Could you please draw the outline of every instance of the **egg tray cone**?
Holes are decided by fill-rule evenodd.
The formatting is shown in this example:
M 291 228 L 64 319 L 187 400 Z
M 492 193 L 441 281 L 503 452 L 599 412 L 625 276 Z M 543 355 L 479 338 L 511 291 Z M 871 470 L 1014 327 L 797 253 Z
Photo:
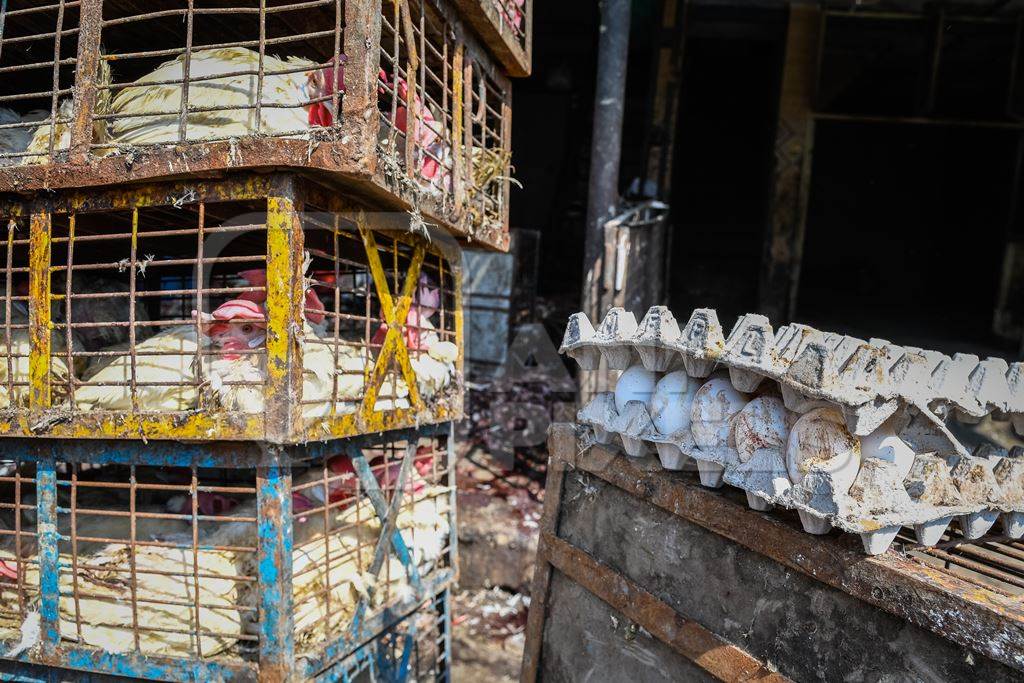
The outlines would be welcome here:
M 945 418 L 976 422 L 987 415 L 1011 421 L 1019 434 L 1024 431 L 1024 364 L 960 354 L 952 356 L 910 347 L 900 347 L 881 339 L 862 340 L 793 323 L 774 331 L 765 316 L 742 315 L 726 339 L 713 309 L 696 309 L 682 329 L 666 306 L 652 307 L 638 325 L 632 313 L 612 308 L 596 330 L 582 312 L 572 316 L 560 350 L 576 359 L 584 369 L 596 369 L 603 357 L 608 367 L 622 371 L 638 363 L 651 371 L 662 373 L 683 369 L 689 376 L 702 379 L 723 368 L 738 392 L 770 391 L 765 379 L 776 383 L 786 408 L 800 414 L 825 405 L 840 408 L 851 435 L 867 437 L 884 423 L 898 426 L 902 438 L 914 448 L 913 464 L 905 475 L 890 461 L 867 458 L 862 463 L 852 486 L 837 487 L 828 471 L 811 469 L 798 485 L 790 482 L 782 450 L 762 447 L 743 463 L 732 447 L 699 448 L 687 428 L 674 434 L 659 434 L 642 402 L 630 402 L 619 415 L 612 393 L 599 394 L 579 412 L 578 421 L 591 427 L 598 442 L 620 443 L 631 457 L 655 451 L 666 470 L 699 466 L 703 483 L 714 487 L 724 482 L 747 491 L 757 510 L 775 505 L 799 511 L 808 533 L 826 533 L 831 527 L 861 535 L 867 553 L 885 552 L 901 526 L 913 527 L 921 544 L 934 546 L 951 523 L 959 525 L 970 539 L 1000 528 L 1010 537 L 1024 537 L 1024 455 L 1017 449 L 1010 454 L 987 445 L 972 455 L 945 426 Z

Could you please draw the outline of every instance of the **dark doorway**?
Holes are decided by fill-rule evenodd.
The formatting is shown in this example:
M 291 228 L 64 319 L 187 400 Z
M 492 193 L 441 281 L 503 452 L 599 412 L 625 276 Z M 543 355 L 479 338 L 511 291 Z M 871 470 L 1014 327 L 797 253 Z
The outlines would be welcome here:
M 796 319 L 816 327 L 863 337 L 880 336 L 899 343 L 945 351 L 1012 352 L 991 333 L 1012 192 L 1013 165 L 1018 133 L 1011 130 L 948 125 L 830 122 L 817 123 L 811 189 Z
M 756 309 L 758 277 L 764 241 L 773 157 L 772 153 L 787 13 L 782 8 L 691 6 L 685 48 L 683 77 L 674 159 L 671 205 L 671 258 L 668 269 L 669 303 L 678 316 L 686 316 L 695 307 L 714 307 L 727 330 L 738 315 Z

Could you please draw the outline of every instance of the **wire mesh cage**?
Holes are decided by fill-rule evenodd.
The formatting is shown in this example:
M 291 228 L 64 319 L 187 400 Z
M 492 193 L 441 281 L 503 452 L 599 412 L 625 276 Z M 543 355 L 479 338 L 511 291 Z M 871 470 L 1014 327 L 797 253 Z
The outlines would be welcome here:
M 178 183 L 133 190 L 61 194 L 42 203 L 7 207 L 0 336 L 0 434 L 102 438 L 251 439 L 295 443 L 452 419 L 461 413 L 462 318 L 458 251 L 438 235 L 428 239 L 410 232 L 409 214 L 366 213 L 317 185 L 287 175 L 247 177 L 205 184 Z
M 229 168 L 284 166 L 314 168 L 358 184 L 373 181 L 404 205 L 411 205 L 452 228 L 499 248 L 506 247 L 501 214 L 468 211 L 464 195 L 509 189 L 501 180 L 510 174 L 507 135 L 471 135 L 465 112 L 491 109 L 486 125 L 499 132 L 508 129 L 511 109 L 508 82 L 447 2 L 416 0 L 162 0 L 51 0 L 47 3 L 7 0 L 0 10 L 0 80 L 0 184 L 23 190 L 106 184 Z M 487 174 L 469 172 L 474 158 L 488 157 Z M 482 71 L 492 83 L 491 89 L 470 87 Z
M 460 9 L 474 29 L 480 35 L 497 58 L 511 76 L 521 77 L 530 75 L 532 58 L 532 34 L 533 0 L 457 0 Z
M 193 451 L 189 464 L 182 463 L 182 451 L 111 450 L 98 457 L 88 447 L 58 445 L 0 465 L 0 641 L 5 642 L 5 658 L 37 663 L 77 662 L 73 668 L 176 680 L 186 671 L 204 673 L 203 680 L 250 677 L 271 667 L 290 673 L 284 680 L 311 678 L 346 661 L 362 661 L 352 654 L 387 631 L 396 635 L 395 622 L 441 594 L 453 578 L 454 503 L 450 463 L 450 425 L 424 432 L 394 432 L 369 440 L 291 451 L 285 462 L 271 463 L 268 456 L 245 452 L 252 467 L 228 451 Z

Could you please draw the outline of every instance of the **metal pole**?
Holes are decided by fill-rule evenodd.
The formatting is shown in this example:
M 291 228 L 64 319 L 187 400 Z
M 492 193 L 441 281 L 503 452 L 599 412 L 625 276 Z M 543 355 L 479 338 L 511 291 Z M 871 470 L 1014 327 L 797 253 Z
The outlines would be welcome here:
M 620 161 L 630 23 L 630 0 L 603 0 L 599 3 L 600 17 L 597 69 L 594 110 L 585 247 L 583 309 L 593 322 L 599 322 L 604 312 L 601 308 L 604 297 L 603 268 L 605 245 L 603 224 L 615 214 L 618 203 L 618 177 Z
M 620 162 L 630 23 L 630 0 L 602 0 L 599 4 L 600 17 L 598 51 L 586 231 L 585 236 L 583 310 L 595 325 L 601 320 L 608 300 L 605 289 L 605 222 L 615 215 L 619 201 L 618 178 Z M 600 371 L 581 374 L 580 398 L 584 399 L 600 388 Z

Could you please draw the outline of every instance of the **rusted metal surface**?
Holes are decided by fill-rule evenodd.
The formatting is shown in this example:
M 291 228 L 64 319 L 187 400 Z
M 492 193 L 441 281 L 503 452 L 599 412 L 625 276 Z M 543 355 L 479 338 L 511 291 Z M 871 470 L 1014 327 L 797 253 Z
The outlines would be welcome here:
M 764 556 L 990 658 L 1024 671 L 1024 607 L 1019 600 L 978 586 L 944 571 L 890 552 L 876 557 L 865 557 L 855 540 L 848 544 L 842 539 L 826 539 L 808 535 L 779 519 L 747 510 L 742 504 L 684 479 L 640 467 L 635 461 L 597 445 L 581 453 L 575 448 L 551 455 L 565 460 L 568 466 L 587 472 L 672 514 L 680 516 Z
M 552 566 L 546 553 L 542 547 L 538 547 L 537 559 L 531 592 L 531 602 L 526 630 L 521 680 L 525 683 L 534 683 L 538 676 L 543 643 L 543 633 L 552 572 Z M 539 530 L 544 537 L 556 535 L 564 479 L 567 461 L 565 457 L 554 457 L 556 453 L 563 454 L 576 448 L 576 437 L 572 427 L 564 423 L 558 423 L 551 426 L 548 441 L 549 460 L 545 486 L 544 508 Z
M 266 306 L 267 310 L 267 380 L 264 386 L 264 395 L 267 412 L 266 430 L 268 440 L 283 441 L 302 429 L 301 403 L 303 366 L 302 345 L 294 332 L 301 328 L 305 317 L 302 305 L 305 288 L 303 284 L 303 232 L 298 213 L 302 207 L 295 203 L 294 191 L 283 195 L 268 197 L 267 208 Z
M 485 219 L 460 211 L 453 194 L 459 183 L 453 159 L 480 153 L 508 155 L 507 140 L 484 141 L 481 149 L 460 146 L 452 124 L 460 118 L 452 58 L 468 50 L 497 79 L 506 80 L 448 2 L 423 4 L 385 0 L 320 0 L 251 8 L 229 8 L 259 20 L 259 35 L 245 34 L 250 22 L 227 23 L 228 8 L 194 7 L 150 12 L 133 5 L 130 9 L 98 0 L 70 3 L 81 16 L 81 27 L 61 28 L 58 16 L 58 35 L 78 36 L 77 56 L 62 58 L 58 49 L 49 91 L 37 93 L 51 95 L 51 119 L 55 121 L 47 154 L 16 153 L 0 162 L 0 193 L 98 186 L 241 169 L 291 168 L 319 172 L 328 179 L 398 208 L 415 210 L 433 222 L 491 248 L 507 249 L 507 227 L 500 212 Z M 336 62 L 345 59 L 345 90 L 290 103 L 265 102 L 261 88 L 252 102 L 189 102 L 190 94 L 212 78 L 253 74 L 255 84 L 297 73 L 300 67 L 267 67 L 268 50 L 318 56 L 309 73 L 333 74 Z M 113 98 L 156 59 L 180 60 L 180 76 L 156 84 L 179 86 L 182 96 L 177 112 L 114 111 Z M 251 68 L 205 76 L 190 74 L 191 54 L 210 48 L 258 49 L 259 61 Z M 191 137 L 192 118 L 218 111 L 230 116 L 246 110 L 256 111 L 253 134 Z M 291 131 L 263 130 L 261 113 L 320 106 L 339 113 L 328 124 Z M 112 132 L 119 121 L 153 120 L 172 115 L 178 123 L 177 136 L 152 142 L 120 142 Z M 162 21 L 185 26 L 184 44 L 170 49 L 154 49 L 147 45 L 140 25 L 159 32 Z M 398 135 L 404 148 L 402 168 L 393 167 L 392 153 L 378 148 L 378 137 Z M 224 39 L 211 43 L 209 36 L 195 36 L 194 17 L 201 15 L 203 26 L 221 25 Z M 416 136 L 392 129 L 399 107 L 405 109 Z M 269 18 L 286 25 L 291 34 L 269 38 L 265 28 Z M 79 69 L 72 87 L 61 87 L 57 66 L 67 71 L 69 65 Z M 0 69 L 21 71 L 28 90 L 34 88 L 34 75 L 18 64 Z M 73 97 L 73 114 L 66 122 L 57 107 Z M 390 98 L 390 116 L 381 116 L 378 99 Z M 387 9 L 392 5 L 399 9 L 389 30 Z M 34 130 L 41 124 L 31 122 L 5 125 Z M 10 22 L 24 21 L 24 11 L 14 11 Z M 442 149 L 431 149 L 426 138 L 436 138 Z M 436 175 L 425 170 L 436 164 L 446 169 Z M 65 140 L 60 138 L 64 125 L 70 130 Z M 112 81 L 111 66 L 122 79 Z M 388 37 L 396 35 L 392 53 Z
M 781 683 L 790 679 L 769 669 L 767 665 L 691 620 L 685 618 L 649 592 L 577 548 L 545 531 L 541 537 L 538 550 L 556 569 L 606 602 L 629 619 L 642 626 L 683 656 L 692 661 L 719 681 L 769 681 Z
M 512 77 L 525 77 L 531 75 L 532 67 L 533 0 L 528 0 L 518 9 L 522 14 L 522 26 L 515 26 L 512 17 L 516 9 L 515 0 L 456 0 L 459 8 L 472 28 L 479 34 L 485 43 L 493 52 Z
M 358 648 L 446 593 L 455 576 L 454 496 L 446 487 L 454 482 L 452 424 L 365 437 L 343 445 L 263 449 L 251 463 L 244 458 L 255 453 L 252 444 L 156 445 L 105 443 L 67 445 L 40 439 L 10 443 L 22 457 L 0 477 L 0 507 L 36 511 L 39 531 L 23 533 L 39 543 L 12 553 L 2 529 L 5 576 L 0 584 L 6 599 L 0 613 L 6 651 L 10 651 L 11 620 L 24 621 L 37 602 L 42 628 L 39 648 L 30 648 L 11 658 L 0 657 L 0 674 L 18 670 L 18 662 L 157 680 L 334 680 L 365 659 L 348 660 Z M 348 621 L 354 603 L 318 612 L 324 589 L 357 600 L 351 586 L 373 563 L 382 568 L 372 590 L 376 597 Z M 127 651 L 104 652 L 95 631 L 81 635 L 97 619 L 135 642 Z M 446 613 L 434 624 L 436 648 L 419 653 L 431 663 L 450 663 L 450 648 L 440 645 L 450 624 Z M 102 585 L 132 596 L 118 605 L 121 622 L 96 616 L 97 600 L 109 599 Z M 168 595 L 142 580 L 155 574 L 188 586 L 183 596 Z M 230 496 L 240 503 L 236 508 L 214 513 L 200 509 L 200 497 Z M 237 594 L 237 601 L 208 604 L 226 582 L 254 588 Z M 8 577 L 13 557 L 21 575 L 30 566 L 40 582 L 34 590 Z M 126 546 L 123 564 L 102 559 L 112 548 L 83 550 L 83 544 Z M 219 544 L 196 530 L 231 527 L 232 545 Z M 358 485 L 334 468 L 350 456 L 360 464 Z M 142 610 L 155 608 L 164 616 L 178 614 L 180 628 L 149 621 Z M 166 567 L 136 560 L 136 553 L 170 551 Z M 241 650 L 206 651 L 216 636 L 245 644 Z M 195 562 L 198 556 L 224 552 L 234 558 L 228 566 Z M 213 611 L 239 614 L 231 630 L 213 618 Z M 429 506 L 438 522 L 431 537 L 419 540 L 432 527 L 420 526 Z M 185 496 L 192 504 L 172 511 L 162 503 Z M 89 526 L 97 517 L 124 521 L 126 526 Z M 31 484 L 36 500 L 29 506 L 20 485 Z M 193 533 L 180 534 L 170 527 L 185 522 Z M 97 583 L 96 572 L 115 575 L 114 581 Z M 357 639 L 340 634 L 357 622 Z M 167 527 L 168 537 L 154 538 L 146 534 Z M 411 578 L 395 576 L 395 559 Z M 310 614 L 324 627 L 310 632 Z M 178 562 L 179 553 L 192 556 L 192 564 Z M 334 549 L 317 556 L 317 543 Z M 292 510 L 295 500 L 313 509 Z M 293 614 L 305 615 L 302 625 L 293 622 Z M 78 642 L 64 641 L 77 628 Z M 96 494 L 108 502 L 100 508 Z M 336 575 L 339 565 L 351 568 Z
M 30 411 L 12 401 L 12 408 L 0 411 L 0 435 L 87 438 L 197 439 L 264 439 L 273 443 L 298 443 L 442 421 L 461 415 L 462 328 L 460 283 L 461 271 L 455 246 L 436 234 L 428 240 L 410 230 L 407 214 L 359 212 L 367 205 L 302 177 L 284 173 L 202 181 L 179 181 L 101 191 L 67 190 L 31 201 L 0 204 L 0 212 L 16 221 L 8 234 L 5 340 L 12 339 L 12 301 L 32 302 L 34 362 L 30 363 Z M 137 343 L 155 333 L 179 326 L 200 326 L 194 310 L 210 311 L 225 299 L 263 294 L 267 301 L 268 343 L 240 353 L 266 357 L 269 381 L 261 385 L 266 411 L 240 412 L 201 405 L 164 414 L 146 413 L 137 396 L 144 387 L 189 385 L 203 401 L 204 361 L 220 350 L 195 346 L 195 375 L 164 379 L 140 378 L 135 370 L 139 359 L 170 352 L 136 350 Z M 420 398 L 412 358 L 426 353 L 425 347 L 407 348 L 409 336 L 403 332 L 421 271 L 440 295 L 438 330 L 431 321 L 416 324 L 426 333 L 460 348 L 446 383 L 427 400 Z M 364 354 L 370 366 L 362 388 L 349 388 L 342 400 L 337 385 L 347 379 L 341 373 L 333 382 L 331 409 L 306 418 L 303 407 L 319 399 L 303 396 L 303 349 L 309 344 L 329 345 L 338 364 L 341 352 Z M 74 347 L 69 332 L 102 328 L 123 333 L 131 359 L 130 375 L 122 380 L 82 378 L 77 370 L 58 378 L 52 363 L 73 369 L 79 361 L 116 362 L 126 351 Z M 132 397 L 132 410 L 76 407 L 78 390 L 85 385 L 124 388 Z M 128 307 L 120 319 L 94 322 L 73 313 L 82 305 L 119 295 Z M 318 314 L 326 319 L 324 335 L 302 334 L 308 290 L 318 289 L 334 304 Z M 93 293 L 72 286 L 72 281 L 96 274 L 126 280 L 129 286 L 121 294 Z M 251 286 L 230 275 L 233 270 L 253 267 L 267 268 L 267 285 Z M 161 312 L 166 304 L 175 310 L 153 319 L 136 319 L 136 304 L 155 299 Z M 396 395 L 380 393 L 394 361 L 409 404 L 396 403 L 398 384 L 389 385 Z M 32 297 L 16 295 L 11 283 L 26 273 Z M 6 353 L 8 395 L 14 395 L 11 353 Z M 17 221 L 30 223 L 30 235 L 15 239 Z M 99 216 L 111 224 L 100 232 L 91 226 Z M 65 278 L 55 292 L 49 281 L 53 273 Z M 185 277 L 181 284 L 164 285 L 165 277 Z M 377 397 L 392 402 L 384 409 L 376 407 Z M 51 332 L 64 335 L 51 349 Z M 51 311 L 60 311 L 60 321 L 50 324 Z M 49 398 L 55 387 L 61 391 L 57 403 Z M 366 303 L 353 309 L 355 298 Z

